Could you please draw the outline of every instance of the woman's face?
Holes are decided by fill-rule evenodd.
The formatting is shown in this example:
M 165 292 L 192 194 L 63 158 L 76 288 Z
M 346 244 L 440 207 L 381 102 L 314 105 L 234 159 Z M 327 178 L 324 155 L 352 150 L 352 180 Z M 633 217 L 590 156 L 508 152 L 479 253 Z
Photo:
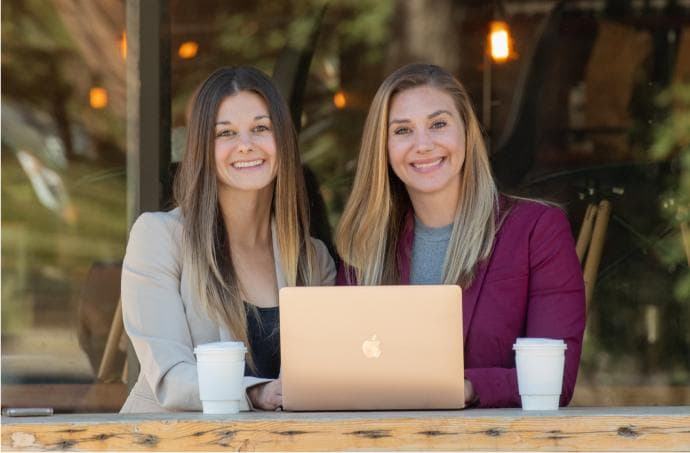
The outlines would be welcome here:
M 219 108 L 215 124 L 215 154 L 216 172 L 220 191 L 234 190 L 245 191 L 256 191 L 270 187 L 276 176 L 277 169 L 276 144 L 272 125 L 266 103 L 262 97 L 250 91 L 241 91 L 225 98 Z
M 400 92 L 392 98 L 389 111 L 387 148 L 390 166 L 405 185 L 409 194 L 412 199 L 429 196 L 447 198 L 449 203 L 457 199 L 460 188 L 460 174 L 465 158 L 465 126 L 450 95 L 429 85 L 424 85 Z

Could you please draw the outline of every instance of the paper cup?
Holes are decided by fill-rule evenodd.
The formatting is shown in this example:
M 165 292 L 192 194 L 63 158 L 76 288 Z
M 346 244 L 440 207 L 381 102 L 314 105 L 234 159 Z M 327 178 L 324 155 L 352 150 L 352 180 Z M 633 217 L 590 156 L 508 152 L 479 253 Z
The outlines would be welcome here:
M 199 386 L 199 392 L 204 414 L 230 414 L 239 413 L 241 402 L 245 397 L 243 381 L 244 375 L 246 348 L 242 342 L 215 342 L 197 346 L 194 351 L 197 357 L 197 367 Z
M 519 392 L 521 396 L 523 410 L 558 410 L 559 402 L 562 388 L 566 343 L 562 340 L 539 338 L 518 338 L 513 346 L 516 354 L 516 364 Z

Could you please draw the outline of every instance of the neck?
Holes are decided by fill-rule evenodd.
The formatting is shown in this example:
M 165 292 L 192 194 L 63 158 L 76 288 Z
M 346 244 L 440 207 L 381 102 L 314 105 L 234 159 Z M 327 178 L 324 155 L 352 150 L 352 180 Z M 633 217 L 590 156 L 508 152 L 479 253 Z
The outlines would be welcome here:
M 446 226 L 454 222 L 456 212 L 459 201 L 459 195 L 456 191 L 453 195 L 416 193 L 409 193 L 410 199 L 416 216 L 425 226 L 435 228 Z
M 236 191 L 220 189 L 218 197 L 220 206 L 231 248 L 249 249 L 271 245 L 271 205 L 273 194 L 273 186 L 259 191 Z

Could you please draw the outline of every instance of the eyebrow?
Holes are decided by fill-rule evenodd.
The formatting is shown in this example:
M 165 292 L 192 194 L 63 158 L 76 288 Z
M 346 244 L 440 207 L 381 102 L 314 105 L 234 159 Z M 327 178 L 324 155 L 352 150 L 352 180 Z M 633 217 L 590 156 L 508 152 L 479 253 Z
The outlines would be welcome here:
M 428 119 L 431 119 L 445 113 L 451 116 L 453 115 L 450 111 L 443 109 L 442 109 L 432 113 L 427 116 Z M 394 119 L 389 122 L 389 126 L 393 124 L 400 123 L 406 123 L 411 121 L 408 119 Z
M 219 121 L 215 123 L 216 126 L 221 125 L 229 125 L 233 123 L 230 121 Z M 257 115 L 259 116 L 255 116 L 254 118 L 255 122 L 257 120 L 263 119 L 265 118 L 270 119 L 269 115 Z

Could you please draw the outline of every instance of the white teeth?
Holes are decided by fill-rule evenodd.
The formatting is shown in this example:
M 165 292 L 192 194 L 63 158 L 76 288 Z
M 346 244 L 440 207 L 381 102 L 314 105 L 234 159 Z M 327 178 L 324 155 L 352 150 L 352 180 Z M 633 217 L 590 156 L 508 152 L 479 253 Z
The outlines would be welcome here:
M 235 168 L 245 168 L 254 167 L 260 165 L 265 161 L 261 159 L 257 159 L 259 160 L 250 161 L 236 162 L 231 165 Z
M 440 158 L 436 160 L 431 162 L 425 163 L 414 163 L 412 164 L 415 168 L 422 169 L 428 168 L 436 166 L 441 162 L 443 158 Z

